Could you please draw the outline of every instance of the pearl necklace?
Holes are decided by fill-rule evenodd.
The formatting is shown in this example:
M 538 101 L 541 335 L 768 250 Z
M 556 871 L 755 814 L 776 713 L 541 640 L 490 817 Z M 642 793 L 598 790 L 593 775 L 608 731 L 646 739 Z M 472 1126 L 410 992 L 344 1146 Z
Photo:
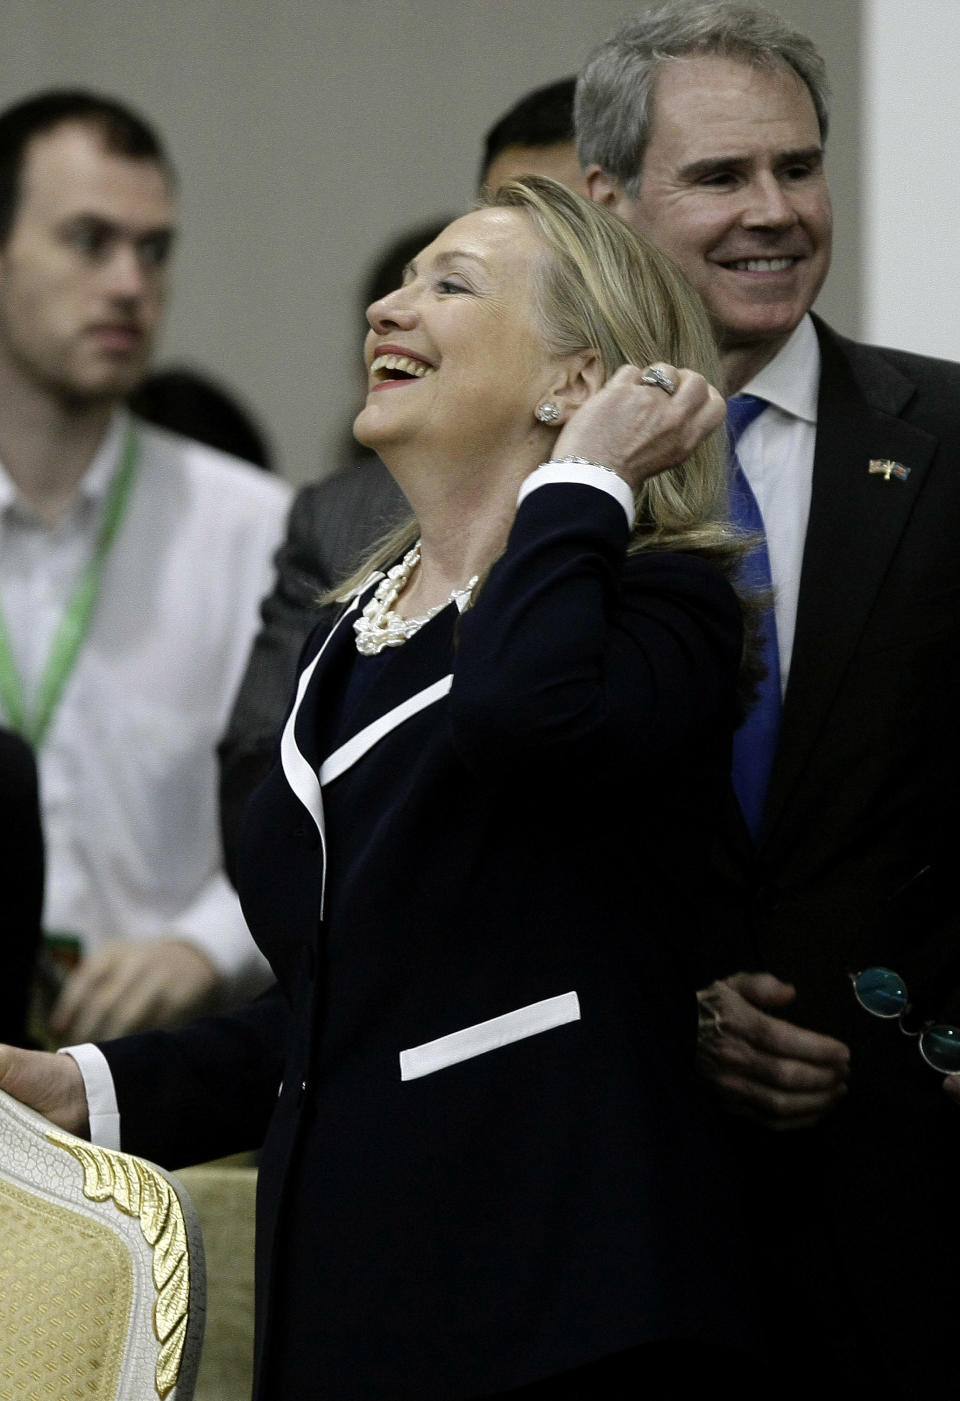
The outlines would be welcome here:
M 361 655 L 370 656 L 379 654 L 384 648 L 400 646 L 452 601 L 463 611 L 479 578 L 475 574 L 463 588 L 453 590 L 447 599 L 420 616 L 405 618 L 395 612 L 393 608 L 420 562 L 422 543 L 418 540 L 398 564 L 392 567 L 378 585 L 373 595 L 354 624 L 356 646 Z

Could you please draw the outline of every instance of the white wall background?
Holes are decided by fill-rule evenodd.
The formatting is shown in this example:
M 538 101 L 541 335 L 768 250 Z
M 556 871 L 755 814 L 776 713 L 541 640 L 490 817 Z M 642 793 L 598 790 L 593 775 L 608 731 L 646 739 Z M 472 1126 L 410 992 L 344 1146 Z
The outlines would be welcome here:
M 867 340 L 960 360 L 960 277 L 957 272 L 960 249 L 960 5 L 957 0 L 917 0 L 906 10 L 900 0 L 867 0 L 864 7 L 862 124 L 864 135 L 863 202 L 864 221 L 862 334 Z
M 282 472 L 300 482 L 336 465 L 358 393 L 361 325 L 357 289 L 375 252 L 396 233 L 448 212 L 460 212 L 472 198 L 481 138 L 486 129 L 522 92 L 576 70 L 592 48 L 641 4 L 627 0 L 174 0 L 0 0 L 0 106 L 50 85 L 81 84 L 102 88 L 140 107 L 162 131 L 181 176 L 182 238 L 174 267 L 174 294 L 161 357 L 208 368 L 236 389 L 261 418 L 274 442 Z M 828 57 L 838 96 L 829 160 L 838 213 L 836 268 L 820 304 L 837 326 L 855 332 L 859 297 L 859 0 L 773 0 L 782 13 L 813 36 Z M 904 145 L 915 149 L 917 136 L 903 133 Z

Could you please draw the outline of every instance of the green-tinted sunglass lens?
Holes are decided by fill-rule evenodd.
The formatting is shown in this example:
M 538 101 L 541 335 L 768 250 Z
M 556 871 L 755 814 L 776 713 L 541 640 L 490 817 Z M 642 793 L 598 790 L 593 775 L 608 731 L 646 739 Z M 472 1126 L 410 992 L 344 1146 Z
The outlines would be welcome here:
M 960 1029 L 949 1025 L 939 1024 L 926 1028 L 922 1033 L 920 1039 L 920 1048 L 924 1057 L 932 1067 L 944 1074 L 960 1073 Z
M 858 1000 L 867 1011 L 882 1017 L 897 1017 L 906 1009 L 908 1002 L 907 989 L 899 975 L 887 968 L 875 967 L 859 972 L 853 979 L 854 990 Z

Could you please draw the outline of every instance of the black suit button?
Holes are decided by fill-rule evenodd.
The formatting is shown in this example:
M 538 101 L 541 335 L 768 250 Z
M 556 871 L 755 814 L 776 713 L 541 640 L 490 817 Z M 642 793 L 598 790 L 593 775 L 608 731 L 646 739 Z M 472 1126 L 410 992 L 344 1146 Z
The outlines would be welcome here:
M 305 819 L 294 828 L 294 836 L 307 850 L 317 850 L 320 846 L 320 834 L 313 820 Z

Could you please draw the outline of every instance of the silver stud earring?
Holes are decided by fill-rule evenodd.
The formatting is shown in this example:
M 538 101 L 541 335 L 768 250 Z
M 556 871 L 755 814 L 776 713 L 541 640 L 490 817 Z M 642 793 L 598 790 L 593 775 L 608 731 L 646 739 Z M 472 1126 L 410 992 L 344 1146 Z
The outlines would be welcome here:
M 547 424 L 552 424 L 557 422 L 561 416 L 561 411 L 557 404 L 551 401 L 547 401 L 536 408 L 535 413 L 536 418 L 542 423 Z

